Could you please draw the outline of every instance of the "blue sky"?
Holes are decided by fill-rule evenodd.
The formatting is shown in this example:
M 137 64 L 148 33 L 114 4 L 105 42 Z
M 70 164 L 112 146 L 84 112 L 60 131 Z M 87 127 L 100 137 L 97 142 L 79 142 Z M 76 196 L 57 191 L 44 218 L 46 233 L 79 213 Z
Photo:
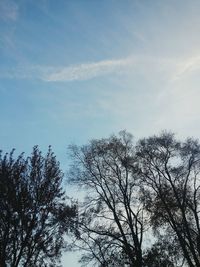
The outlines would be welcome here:
M 1 129 L 0 133 L 1 149 L 8 151 L 15 147 L 19 153 L 23 151 L 29 153 L 34 144 L 38 144 L 44 152 L 50 143 L 64 168 L 67 164 L 67 145 L 71 143 L 82 144 L 93 138 L 101 138 L 124 129 L 130 132 L 137 138 L 157 133 L 164 129 L 172 130 L 180 137 L 193 136 L 199 138 L 200 98 L 200 1 L 194 0 L 168 0 L 164 1 L 148 0 L 39 0 L 0 0 L 0 115 Z M 78 266 L 71 256 L 66 256 L 65 263 L 73 267 Z

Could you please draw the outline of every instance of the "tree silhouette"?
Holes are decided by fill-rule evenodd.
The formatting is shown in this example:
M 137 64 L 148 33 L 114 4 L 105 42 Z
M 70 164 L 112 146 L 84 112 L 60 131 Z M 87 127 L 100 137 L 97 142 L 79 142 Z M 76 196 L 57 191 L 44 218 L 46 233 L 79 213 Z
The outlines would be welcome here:
M 130 134 L 123 132 L 118 136 L 112 136 L 106 139 L 94 140 L 87 145 L 82 147 L 72 146 L 71 149 L 73 164 L 69 174 L 69 181 L 84 187 L 88 195 L 80 208 L 79 221 L 79 237 L 76 245 L 84 251 L 81 261 L 86 265 L 91 262 L 100 267 L 124 266 L 145 267 L 175 267 L 182 266 L 195 267 L 200 266 L 200 166 L 200 146 L 198 141 L 190 138 L 183 142 L 177 141 L 173 134 L 167 132 L 141 140 L 134 145 Z
M 73 163 L 69 175 L 70 182 L 81 185 L 87 190 L 87 198 L 80 209 L 79 218 L 79 229 L 80 235 L 77 243 L 85 252 L 81 262 L 87 264 L 92 261 L 99 266 L 131 266 L 138 267 L 142 266 L 142 249 L 143 235 L 145 228 L 145 221 L 142 204 L 139 199 L 139 187 L 136 173 L 135 172 L 134 152 L 131 135 L 122 131 L 119 137 L 113 136 L 107 139 L 95 140 L 91 141 L 88 145 L 82 147 L 70 146 Z
M 197 140 L 192 139 L 188 139 L 184 142 L 180 142 L 176 140 L 173 134 L 169 133 L 164 133 L 159 136 L 154 136 L 140 141 L 137 147 L 137 156 L 138 164 L 141 180 L 141 185 L 143 192 L 143 202 L 151 217 L 151 223 L 156 231 L 165 231 L 166 235 L 170 236 L 171 242 L 181 251 L 183 260 L 187 261 L 187 266 L 191 267 L 200 266 L 200 237 L 200 228 L 199 224 L 200 220 L 199 214 L 200 210 L 200 146 Z
M 66 205 L 65 194 L 61 186 L 63 175 L 60 169 L 59 164 L 50 147 L 45 158 L 42 154 L 38 147 L 34 147 L 30 157 L 25 158 L 24 153 L 15 159 L 13 155 L 14 149 L 10 154 L 0 155 L 0 267 L 10 266 L 15 267 L 19 266 L 28 267 L 39 266 L 37 267 L 48 266 L 59 266 L 59 261 L 64 243 L 64 235 L 70 228 L 76 215 L 76 207 Z

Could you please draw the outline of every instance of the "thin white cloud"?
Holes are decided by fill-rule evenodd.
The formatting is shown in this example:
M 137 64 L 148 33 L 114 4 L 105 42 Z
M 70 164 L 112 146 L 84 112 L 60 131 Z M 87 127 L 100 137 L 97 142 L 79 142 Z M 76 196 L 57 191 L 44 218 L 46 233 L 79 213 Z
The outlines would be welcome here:
M 128 68 L 128 66 L 133 65 L 134 61 L 132 58 L 123 58 L 125 59 L 113 60 L 106 60 L 97 62 L 78 64 L 79 65 L 69 66 L 65 67 L 65 66 L 58 67 L 50 66 L 43 66 L 39 65 L 31 66 L 18 66 L 14 68 L 5 70 L 6 69 L 0 69 L 0 78 L 17 79 L 38 79 L 47 82 L 62 82 L 82 80 L 88 80 L 99 76 L 106 75 L 113 73 L 118 73 Z
M 126 72 L 131 75 L 135 72 L 141 73 L 145 76 L 149 77 L 152 79 L 158 75 L 163 75 L 167 74 L 166 78 L 169 76 L 169 72 L 170 66 L 173 66 L 173 62 L 171 60 L 140 55 L 135 56 L 131 55 L 131 56 L 125 58 L 117 59 L 104 60 L 96 62 L 84 63 L 68 66 L 59 66 L 61 67 L 36 65 L 32 66 L 18 66 L 11 69 L 3 70 L 2 68 L 0 71 L 0 78 L 17 79 L 36 79 L 41 80 L 47 82 L 62 82 L 75 81 L 88 80 L 96 77 L 103 76 L 116 73 L 117 74 Z
M 175 81 L 180 79 L 186 75 L 187 75 L 199 69 L 200 67 L 200 56 L 194 56 L 181 61 L 177 63 L 177 67 L 175 72 L 172 78 L 172 81 Z
M 0 70 L 0 78 L 15 79 L 34 79 L 41 80 L 45 82 L 62 82 L 75 81 L 88 80 L 97 77 L 111 74 L 127 73 L 131 75 L 136 72 L 142 74 L 147 79 L 155 82 L 160 81 L 171 84 L 171 82 L 180 82 L 185 77 L 191 73 L 198 70 L 200 67 L 200 56 L 192 57 L 185 59 L 177 59 L 157 57 L 140 55 L 136 56 L 133 55 L 126 58 L 105 60 L 96 62 L 84 63 L 75 65 L 55 67 L 55 66 L 30 65 L 18 66 L 12 68 Z
M 19 13 L 19 9 L 17 4 L 11 0 L 1 0 L 0 3 L 0 20 L 9 21 L 16 21 L 18 19 Z
M 65 81 L 86 80 L 99 76 L 121 71 L 124 67 L 126 67 L 132 63 L 132 60 L 128 59 L 122 59 L 118 60 L 107 60 L 98 62 L 82 64 L 75 66 L 64 67 L 58 70 L 54 70 L 53 72 L 48 73 L 42 77 L 43 80 L 48 82 Z

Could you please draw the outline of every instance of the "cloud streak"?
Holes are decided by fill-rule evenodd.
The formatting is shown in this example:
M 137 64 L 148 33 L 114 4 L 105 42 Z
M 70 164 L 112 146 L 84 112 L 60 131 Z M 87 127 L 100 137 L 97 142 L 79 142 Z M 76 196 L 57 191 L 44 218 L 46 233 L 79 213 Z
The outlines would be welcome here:
M 63 81 L 87 80 L 93 78 L 111 73 L 118 72 L 122 70 L 126 67 L 132 63 L 132 61 L 128 59 L 123 59 L 119 60 L 106 60 L 98 62 L 92 63 L 81 64 L 76 66 L 68 67 L 67 67 L 46 75 L 44 75 L 43 80 L 50 82 Z
M 173 76 L 172 81 L 175 81 L 180 79 L 185 75 L 189 74 L 199 69 L 200 67 L 200 56 L 194 56 L 196 57 L 191 57 L 181 61 L 177 65 L 176 71 Z
M 121 71 L 122 70 L 133 62 L 129 59 L 122 59 L 120 60 L 107 60 L 98 62 L 82 64 L 75 66 L 65 67 L 59 70 L 56 70 L 53 72 L 43 76 L 42 79 L 49 82 L 64 81 L 86 80 L 99 76 Z
M 7 70 L 1 70 L 0 75 L 2 78 L 15 79 L 38 79 L 47 82 L 65 82 L 69 81 L 88 80 L 96 77 L 110 74 L 114 73 L 118 73 L 126 69 L 134 63 L 134 59 L 123 58 L 125 59 L 113 60 L 107 60 L 96 62 L 87 63 L 71 66 L 66 67 L 64 66 L 60 67 L 46 66 L 20 66 Z
M 153 72 L 155 74 L 168 72 L 172 64 L 171 60 L 159 58 L 151 57 L 147 57 L 140 55 L 135 56 L 131 55 L 131 56 L 125 58 L 104 60 L 96 62 L 84 63 L 68 66 L 59 66 L 61 67 L 36 65 L 32 66 L 18 66 L 14 68 L 5 70 L 1 69 L 0 72 L 0 78 L 17 79 L 36 79 L 41 80 L 45 82 L 61 82 L 78 81 L 89 80 L 100 76 L 104 76 L 112 74 L 128 73 L 133 74 L 133 72 L 138 72 L 148 76 L 149 72 L 152 79 Z
M 200 66 L 200 56 L 192 57 L 185 59 L 181 59 L 177 60 L 168 58 L 151 57 L 145 56 L 139 55 L 141 56 L 131 56 L 126 58 L 105 60 L 96 62 L 84 63 L 76 65 L 66 66 L 52 66 L 32 65 L 34 66 L 27 65 L 17 66 L 13 68 L 5 69 L 0 69 L 0 78 L 15 79 L 35 79 L 40 80 L 46 82 L 59 82 L 80 81 L 87 80 L 101 76 L 113 74 L 117 74 L 121 73 L 128 72 L 132 75 L 133 72 L 138 72 L 140 73 L 149 79 L 158 79 L 165 80 L 169 82 L 176 82 L 180 80 L 187 75 L 189 75 L 193 72 L 199 70 Z

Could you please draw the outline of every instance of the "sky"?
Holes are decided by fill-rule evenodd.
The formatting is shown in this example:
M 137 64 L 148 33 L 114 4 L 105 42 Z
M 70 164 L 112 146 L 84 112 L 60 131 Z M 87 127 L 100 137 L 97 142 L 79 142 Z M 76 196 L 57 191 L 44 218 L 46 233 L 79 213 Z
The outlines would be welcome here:
M 16 153 L 24 152 L 29 153 L 34 145 L 38 145 L 44 153 L 51 144 L 63 168 L 67 165 L 67 146 L 72 143 L 80 145 L 87 143 L 89 139 L 106 137 L 125 129 L 133 134 L 136 139 L 159 133 L 163 130 L 169 130 L 173 132 L 180 138 L 191 136 L 199 139 L 200 133 L 200 27 L 200 1 L 196 0 L 58 0 L 0 0 L 0 131 L 1 149 L 6 152 L 16 147 Z M 63 260 L 63 266 L 80 267 L 74 255 L 66 254 Z

